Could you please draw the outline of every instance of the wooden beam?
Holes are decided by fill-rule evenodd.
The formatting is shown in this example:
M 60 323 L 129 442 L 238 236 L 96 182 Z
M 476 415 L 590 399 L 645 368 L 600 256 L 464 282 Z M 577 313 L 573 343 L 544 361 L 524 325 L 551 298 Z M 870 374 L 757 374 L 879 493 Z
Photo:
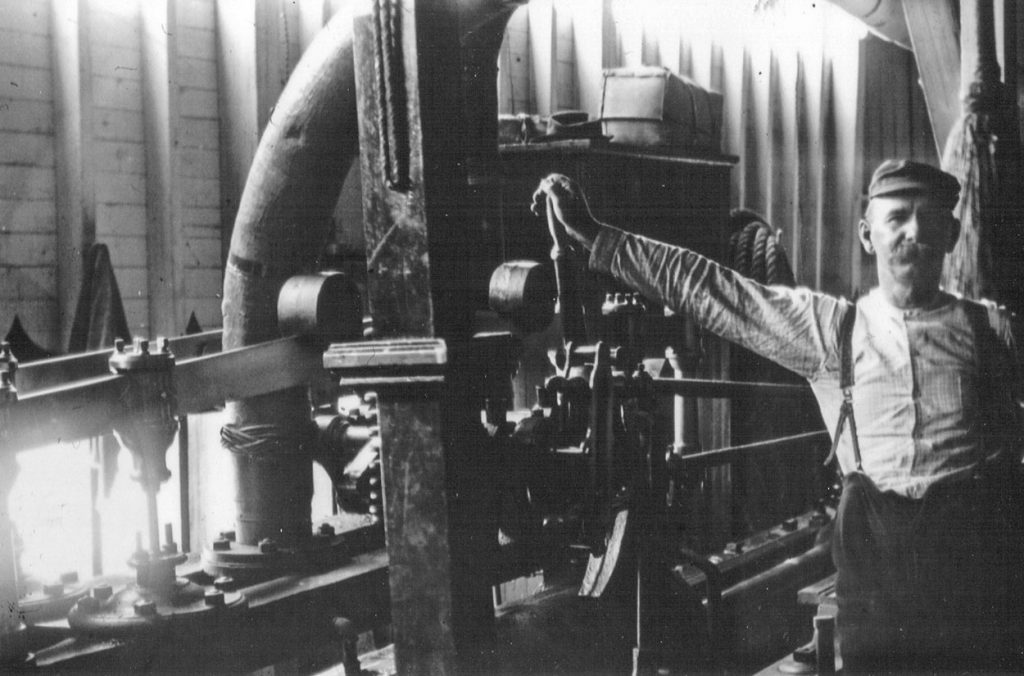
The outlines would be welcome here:
M 938 2 L 934 0 L 903 0 L 904 13 L 916 60 L 938 154 L 941 158 L 946 139 L 960 114 L 960 50 L 957 25 L 951 2 L 946 1 Z
M 146 220 L 147 268 L 149 295 L 149 325 L 151 334 L 171 336 L 182 332 L 187 322 L 184 277 L 185 259 L 180 184 L 178 174 L 177 140 L 180 118 L 176 36 L 178 32 L 175 4 L 172 0 L 148 0 L 140 4 L 143 125 L 146 163 Z
M 59 343 L 65 347 L 68 343 L 80 286 L 85 253 L 96 239 L 96 198 L 92 167 L 92 80 L 86 0 L 51 0 L 51 25 L 53 69 L 54 127 L 56 156 L 57 270 Z

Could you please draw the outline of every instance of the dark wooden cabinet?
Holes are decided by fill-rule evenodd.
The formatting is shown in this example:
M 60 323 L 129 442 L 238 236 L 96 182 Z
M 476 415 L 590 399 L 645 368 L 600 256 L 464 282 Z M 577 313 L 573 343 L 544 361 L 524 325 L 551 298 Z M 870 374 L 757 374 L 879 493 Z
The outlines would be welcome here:
M 551 245 L 544 223 L 528 212 L 530 198 L 540 179 L 552 172 L 563 173 L 577 180 L 587 195 L 594 213 L 599 219 L 630 231 L 675 244 L 686 246 L 721 261 L 729 237 L 725 230 L 730 204 L 730 172 L 736 157 L 708 155 L 698 156 L 670 155 L 612 145 L 603 141 L 586 139 L 501 147 L 503 224 L 504 246 L 507 259 L 546 257 Z

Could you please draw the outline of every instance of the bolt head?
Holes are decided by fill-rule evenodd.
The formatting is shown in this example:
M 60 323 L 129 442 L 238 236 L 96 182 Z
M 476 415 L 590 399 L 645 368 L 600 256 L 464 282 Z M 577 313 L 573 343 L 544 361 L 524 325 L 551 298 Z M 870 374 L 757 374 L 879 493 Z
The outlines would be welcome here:
M 220 531 L 219 536 L 221 538 L 233 542 L 236 540 L 236 532 L 233 530 L 227 530 L 223 531 Z
M 143 617 L 153 617 L 157 615 L 157 609 L 156 605 L 152 600 L 140 599 L 134 603 L 133 607 L 136 615 Z
M 225 538 L 220 538 L 213 540 L 212 545 L 213 551 L 229 551 L 231 548 L 231 541 Z
M 89 595 L 78 600 L 76 606 L 79 612 L 90 613 L 98 612 L 101 607 L 101 602 L 97 599 Z
M 260 552 L 266 554 L 275 553 L 279 550 L 278 545 L 275 541 L 269 538 L 265 538 L 259 541 L 258 546 Z
M 79 576 L 77 571 L 69 571 L 61 574 L 60 576 L 60 580 L 63 584 L 68 585 L 77 584 L 79 581 Z
M 318 533 L 326 536 L 334 536 L 336 532 L 334 527 L 328 523 L 323 523 L 319 526 Z
M 213 590 L 207 590 L 204 594 L 204 602 L 207 607 L 223 607 L 225 604 L 225 596 L 222 590 L 215 589 Z
M 111 585 L 105 583 L 101 583 L 93 587 L 91 591 L 92 598 L 94 598 L 100 601 L 105 601 L 111 598 L 113 594 L 113 590 Z
M 236 585 L 234 578 L 227 576 L 221 576 L 216 578 L 213 583 L 215 588 L 222 591 L 230 591 L 234 589 Z
M 54 583 L 44 584 L 42 590 L 45 596 L 56 597 L 63 595 L 64 591 L 64 585 L 60 582 L 56 582 Z

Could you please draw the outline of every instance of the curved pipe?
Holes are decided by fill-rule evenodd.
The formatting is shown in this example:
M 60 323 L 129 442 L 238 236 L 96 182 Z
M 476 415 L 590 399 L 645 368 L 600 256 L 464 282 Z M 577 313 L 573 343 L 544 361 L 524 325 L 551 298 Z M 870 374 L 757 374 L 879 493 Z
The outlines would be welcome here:
M 261 138 L 242 195 L 233 231 L 224 282 L 223 321 L 225 350 L 279 338 L 276 310 L 278 292 L 289 276 L 309 270 L 332 231 L 332 213 L 345 176 L 359 150 L 354 61 L 353 24 L 356 2 L 344 5 L 309 46 L 286 85 Z M 239 543 L 252 545 L 267 537 L 289 546 L 304 542 L 311 535 L 312 454 L 315 432 L 304 388 L 228 402 L 225 442 L 234 460 L 237 511 L 236 533 Z M 461 9 L 462 44 L 468 63 L 462 77 L 476 91 L 489 88 L 490 94 L 473 109 L 466 108 L 475 148 L 496 153 L 496 133 L 488 134 L 497 121 L 497 97 L 493 73 L 507 18 L 524 0 L 477 0 Z M 480 76 L 489 81 L 481 88 Z

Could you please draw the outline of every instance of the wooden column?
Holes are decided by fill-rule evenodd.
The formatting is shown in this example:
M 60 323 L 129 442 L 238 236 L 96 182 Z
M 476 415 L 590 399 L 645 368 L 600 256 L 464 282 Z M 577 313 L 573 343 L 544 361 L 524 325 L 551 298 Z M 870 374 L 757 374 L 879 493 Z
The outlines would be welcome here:
M 187 321 L 184 282 L 184 227 L 181 215 L 181 193 L 178 168 L 177 143 L 180 120 L 177 68 L 177 20 L 174 0 L 148 0 L 140 5 L 143 121 L 146 164 L 146 230 L 149 301 L 149 324 L 151 335 L 173 336 L 183 332 Z
M 373 357 L 368 363 L 390 366 L 384 376 L 405 381 L 408 386 L 379 387 L 381 449 L 396 665 L 401 674 L 490 673 L 476 660 L 491 653 L 485 644 L 493 638 L 492 574 L 487 564 L 487 550 L 496 546 L 496 523 L 487 523 L 491 510 L 480 509 L 477 499 L 485 483 L 473 467 L 488 456 L 479 421 L 481 403 L 466 396 L 479 372 L 456 357 L 469 342 L 472 305 L 467 260 L 474 255 L 471 212 L 467 208 L 466 121 L 450 111 L 463 109 L 463 80 L 450 74 L 462 72 L 459 25 L 473 25 L 456 0 L 377 0 L 371 12 L 355 18 L 355 58 L 368 273 L 367 295 L 378 340 L 365 348 Z
M 53 0 L 51 7 L 51 27 L 53 56 L 54 124 L 56 168 L 57 251 L 58 318 L 61 345 L 68 345 L 82 274 L 84 255 L 96 238 L 96 198 L 93 174 L 92 125 L 92 85 L 87 12 L 88 0 Z

